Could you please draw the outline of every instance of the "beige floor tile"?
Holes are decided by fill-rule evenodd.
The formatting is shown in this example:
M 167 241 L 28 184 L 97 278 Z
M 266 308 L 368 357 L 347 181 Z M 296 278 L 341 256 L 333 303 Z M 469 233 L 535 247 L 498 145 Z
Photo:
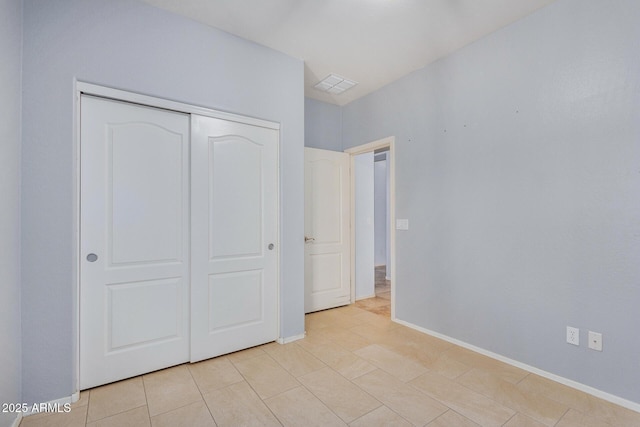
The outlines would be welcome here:
M 473 369 L 456 380 L 456 381 L 465 386 L 477 392 L 481 393 L 502 404 L 526 415 L 546 425 L 551 426 L 555 425 L 560 418 L 564 415 L 568 408 L 567 406 L 550 399 L 541 394 L 533 393 L 523 393 L 517 386 L 494 375 L 478 369 Z
M 311 336 L 296 343 L 298 345 L 306 350 L 324 363 L 330 365 L 338 359 L 350 353 L 350 352 L 329 339 L 323 335 L 318 335 L 314 336 Z
M 413 425 L 386 406 L 380 406 L 380 407 L 359 418 L 353 422 L 349 424 L 352 427 L 409 427 Z
M 391 375 L 379 369 L 372 372 L 356 378 L 353 382 L 388 407 L 413 424 L 422 426 L 438 417 L 448 410 L 448 408 L 410 386 L 395 378 Z
M 309 333 L 313 331 L 321 330 L 330 326 L 335 325 L 331 318 L 322 312 L 316 312 L 305 315 L 305 330 Z
M 455 360 L 477 369 L 481 369 L 501 378 L 502 379 L 515 384 L 519 382 L 529 374 L 527 371 L 480 354 L 459 346 L 455 345 L 446 350 L 445 354 Z
M 296 342 L 298 345 L 304 348 L 320 360 L 335 370 L 348 379 L 352 379 L 378 368 L 335 343 L 324 336 L 318 336 Z
M 349 353 L 335 360 L 335 361 L 329 365 L 336 371 L 346 378 L 352 380 L 360 376 L 378 369 L 377 367 L 352 353 Z
M 418 343 L 424 348 L 428 348 L 433 353 L 440 353 L 448 349 L 452 348 L 454 344 L 411 328 L 407 327 L 403 327 L 395 330 L 393 332 L 408 341 Z
M 436 419 L 427 425 L 429 427 L 479 427 L 478 424 L 459 414 L 452 410 L 449 410 L 444 414 Z
M 391 299 L 391 292 L 389 291 L 385 291 L 387 292 L 380 292 L 375 295 L 377 296 L 375 297 L 384 299 L 389 300 Z
M 152 427 L 215 427 L 216 425 L 204 401 L 200 401 L 150 418 Z
M 577 410 L 583 412 L 589 410 L 590 405 L 591 396 L 583 392 L 534 374 L 530 374 L 517 384 L 517 387 L 524 392 L 531 393 L 541 394 Z
M 407 342 L 408 339 L 397 333 L 405 327 L 393 329 L 382 329 L 370 326 L 371 325 L 360 325 L 350 329 L 350 331 L 366 339 L 370 344 L 374 343 L 391 347 L 401 345 Z
M 90 390 L 84 390 L 86 391 L 81 391 L 80 394 L 78 401 L 72 404 L 71 405 L 72 408 L 75 408 L 84 406 L 88 406 L 89 402 L 89 400 Z
M 603 400 L 583 392 L 534 374 L 530 374 L 516 385 L 518 388 L 528 393 L 537 393 L 542 394 L 554 400 L 564 404 L 584 414 L 592 419 L 596 419 L 605 424 L 625 426 L 640 426 L 640 413 L 635 412 Z
M 278 344 L 264 349 L 269 355 L 294 377 L 298 377 L 312 372 L 321 369 L 326 366 L 324 363 L 296 343 L 282 345 Z
M 404 382 L 409 381 L 428 371 L 425 367 L 403 356 L 377 345 L 371 345 L 355 352 L 354 353 L 372 364 L 385 371 Z
M 451 379 L 457 378 L 467 372 L 471 369 L 471 367 L 460 362 L 447 356 L 446 353 L 443 353 L 430 364 L 425 364 L 426 367 L 431 371 Z
M 261 346 L 256 346 L 258 347 L 254 347 L 229 354 L 224 357 L 226 357 L 233 362 L 250 359 L 259 356 L 264 355 L 265 353 Z
M 199 389 L 202 394 L 218 389 L 223 388 L 227 386 L 245 380 L 228 358 L 224 357 L 219 357 L 188 365 L 188 368 Z
M 69 413 L 43 413 L 31 415 L 23 418 L 20 424 L 21 427 L 84 427 L 86 422 L 87 412 L 87 406 L 74 407 Z
M 356 314 L 338 310 L 329 310 L 324 312 L 325 314 L 323 318 L 325 321 L 329 322 L 329 327 L 337 327 L 345 329 L 359 325 L 364 322 L 358 317 L 361 313 Z
M 360 335 L 355 333 L 348 329 L 336 326 L 323 329 L 321 332 L 323 336 L 347 350 L 352 351 L 365 347 L 371 344 L 371 341 Z M 358 326 L 367 328 L 366 326 Z
M 379 329 L 388 330 L 395 329 L 402 326 L 398 323 L 391 321 L 389 318 L 382 316 L 369 312 L 365 312 L 355 316 L 356 320 L 362 322 L 362 323 Z
M 144 383 L 150 415 L 153 416 L 179 408 L 202 400 L 201 394 L 186 365 L 181 365 L 176 367 L 171 368 L 149 374 L 143 376 Z
M 364 313 L 366 311 L 359 308 L 354 305 L 346 305 L 348 306 L 339 307 L 332 310 L 349 316 L 356 316 L 356 315 Z
M 280 426 L 280 424 L 258 396 L 246 382 L 240 382 L 222 389 L 213 391 L 204 395 L 204 399 L 216 423 L 219 427 L 250 426 Z
M 92 389 L 90 392 L 87 417 L 87 423 L 143 406 L 147 404 L 142 377 L 138 377 L 130 379 Z
M 321 427 L 328 426 L 346 426 L 345 423 L 304 387 L 299 387 L 265 400 L 265 402 L 271 410 L 278 418 L 283 425 L 295 427 L 302 426 L 308 427 L 315 426 Z
M 516 413 L 512 409 L 508 408 L 481 394 L 473 391 L 443 376 L 429 372 L 411 381 L 410 384 L 435 399 L 441 402 L 462 415 L 483 426 L 500 426 L 510 419 Z
M 283 368 L 268 355 L 264 355 L 255 357 L 237 362 L 233 362 L 235 366 L 262 399 L 271 397 L 298 386 L 299 384 L 294 377 Z
M 298 380 L 337 415 L 343 420 L 348 423 L 356 419 L 380 406 L 382 404 L 358 387 L 330 368 L 325 368 L 300 377 L 299 376 Z
M 368 298 L 359 300 L 355 302 L 356 307 L 369 311 L 368 309 L 383 306 L 389 304 L 390 296 L 390 291 L 389 294 L 389 298 L 385 299 L 377 295 L 373 297 Z
M 518 413 L 508 421 L 503 427 L 544 427 L 546 424 L 541 423 L 521 413 Z
M 596 417 L 590 416 L 587 415 L 574 409 L 569 409 L 556 425 L 556 427 L 613 427 L 609 424 Z
M 125 412 L 90 423 L 87 424 L 87 427 L 146 427 L 151 425 L 148 411 L 146 406 Z

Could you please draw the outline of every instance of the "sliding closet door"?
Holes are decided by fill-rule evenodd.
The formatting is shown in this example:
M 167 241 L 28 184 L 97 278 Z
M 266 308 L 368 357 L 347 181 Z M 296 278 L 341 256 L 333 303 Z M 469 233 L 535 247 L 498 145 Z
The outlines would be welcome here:
M 82 95 L 81 104 L 81 123 L 80 326 L 80 385 L 84 389 L 189 361 L 189 115 Z
M 278 338 L 278 165 L 278 130 L 212 118 L 192 115 L 192 213 L 191 254 L 192 258 L 191 333 L 191 361 L 196 361 L 272 341 Z

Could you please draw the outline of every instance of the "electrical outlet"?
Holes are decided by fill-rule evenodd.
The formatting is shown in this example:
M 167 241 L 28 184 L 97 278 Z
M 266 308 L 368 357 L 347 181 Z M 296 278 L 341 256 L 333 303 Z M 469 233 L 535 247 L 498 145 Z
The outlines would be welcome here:
M 589 341 L 588 346 L 591 349 L 598 351 L 602 351 L 602 335 L 603 334 L 590 331 L 588 333 L 588 337 Z
M 566 339 L 567 343 L 574 345 L 579 346 L 579 329 L 573 327 L 567 326 L 566 331 Z

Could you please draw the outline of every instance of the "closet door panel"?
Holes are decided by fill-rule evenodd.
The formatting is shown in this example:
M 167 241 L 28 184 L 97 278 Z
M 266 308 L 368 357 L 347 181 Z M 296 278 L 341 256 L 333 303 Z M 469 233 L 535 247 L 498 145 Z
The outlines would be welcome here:
M 192 271 L 191 318 L 192 331 L 191 360 L 196 361 L 276 340 L 278 335 L 278 279 L 277 274 L 278 252 L 278 170 L 277 166 L 278 130 L 195 115 L 192 119 Z
M 80 381 L 82 390 L 188 361 L 189 359 L 189 115 L 83 95 L 81 99 L 80 292 Z

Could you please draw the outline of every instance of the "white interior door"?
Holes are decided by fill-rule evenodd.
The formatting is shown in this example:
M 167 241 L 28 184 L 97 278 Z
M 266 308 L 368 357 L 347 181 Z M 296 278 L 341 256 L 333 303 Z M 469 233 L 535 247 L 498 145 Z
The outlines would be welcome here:
M 196 361 L 276 340 L 278 336 L 278 154 L 279 130 L 200 116 L 192 115 L 192 236 L 191 361 Z
M 185 362 L 189 360 L 189 257 L 189 115 L 82 95 L 81 103 L 81 128 L 80 303 L 80 387 L 84 389 Z
M 349 172 L 350 156 L 345 153 L 309 148 L 305 148 L 305 309 L 306 313 L 348 304 L 351 302 L 350 275 L 350 235 L 349 231 L 350 213 L 350 187 Z

